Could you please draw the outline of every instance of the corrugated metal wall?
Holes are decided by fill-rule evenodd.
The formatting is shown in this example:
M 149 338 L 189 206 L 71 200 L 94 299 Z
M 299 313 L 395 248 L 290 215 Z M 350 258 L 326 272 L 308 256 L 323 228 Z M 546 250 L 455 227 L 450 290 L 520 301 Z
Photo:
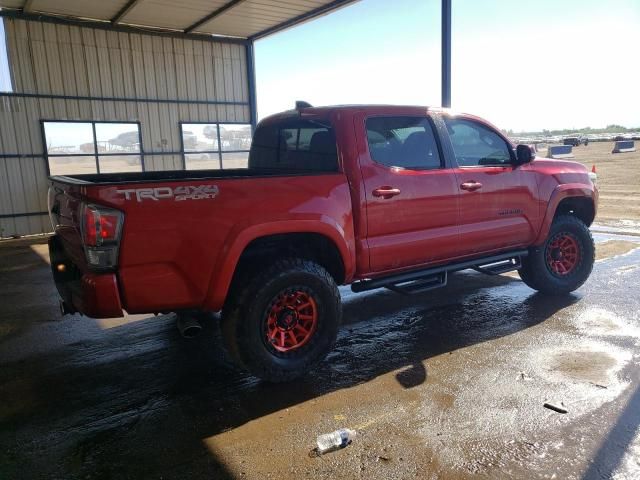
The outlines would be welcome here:
M 46 232 L 51 229 L 47 216 L 30 214 L 46 211 L 47 174 L 40 120 L 96 120 L 140 122 L 146 170 L 169 170 L 182 168 L 180 149 L 180 122 L 250 122 L 250 113 L 246 53 L 243 45 L 149 35 L 4 18 L 15 95 L 0 93 L 0 236 L 20 235 Z M 36 94 L 32 98 L 21 94 Z

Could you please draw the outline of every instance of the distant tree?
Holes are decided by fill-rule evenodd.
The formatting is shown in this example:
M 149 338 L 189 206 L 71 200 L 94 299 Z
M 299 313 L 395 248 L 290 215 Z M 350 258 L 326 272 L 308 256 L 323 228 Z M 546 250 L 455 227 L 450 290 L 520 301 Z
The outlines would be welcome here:
M 138 130 L 121 133 L 114 138 L 107 140 L 110 144 L 119 146 L 129 150 L 133 146 L 139 143 L 139 135 Z
M 615 133 L 638 132 L 640 131 L 640 126 L 638 127 L 629 128 L 615 124 L 611 124 L 603 128 L 596 128 L 588 127 L 568 129 L 558 129 L 552 130 L 544 129 L 541 131 L 517 132 L 513 133 L 518 136 L 545 135 L 543 136 L 564 135 L 579 133 L 591 133 L 595 134 L 602 133 Z
M 204 127 L 203 132 L 204 136 L 209 139 L 217 140 L 217 130 L 215 125 L 208 125 Z

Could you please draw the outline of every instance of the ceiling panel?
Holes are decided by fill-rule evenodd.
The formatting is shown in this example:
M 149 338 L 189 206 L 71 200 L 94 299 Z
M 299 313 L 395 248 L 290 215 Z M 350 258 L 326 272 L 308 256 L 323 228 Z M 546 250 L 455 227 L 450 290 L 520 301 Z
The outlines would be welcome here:
M 101 20 L 111 20 L 126 6 L 130 6 L 119 20 L 119 24 L 145 26 L 182 31 L 202 20 L 217 10 L 223 8 L 222 12 L 194 29 L 195 33 L 248 37 L 290 21 L 295 18 L 313 13 L 323 14 L 354 1 L 297 0 L 137 0 L 132 3 L 128 0 L 32 0 L 29 13 L 40 13 Z M 0 6 L 14 9 L 24 7 L 26 0 L 0 0 Z M 224 9 L 227 4 L 230 8 Z
M 140 0 L 136 5 L 122 20 L 123 23 L 143 25 L 182 30 L 226 4 L 229 0 L 190 0 L 186 1 L 164 0 Z
M 214 33 L 233 36 L 248 37 L 292 19 L 332 3 L 320 0 L 307 0 L 303 2 L 268 0 L 244 0 L 218 17 L 198 27 L 196 31 L 204 33 Z
M 33 0 L 31 4 L 30 12 L 37 12 L 58 14 L 75 17 L 104 20 L 108 20 L 114 17 L 117 13 L 127 2 L 127 0 Z
M 0 6 L 11 8 L 22 8 L 25 2 L 25 0 L 3 0 L 1 1 L 0 2 Z

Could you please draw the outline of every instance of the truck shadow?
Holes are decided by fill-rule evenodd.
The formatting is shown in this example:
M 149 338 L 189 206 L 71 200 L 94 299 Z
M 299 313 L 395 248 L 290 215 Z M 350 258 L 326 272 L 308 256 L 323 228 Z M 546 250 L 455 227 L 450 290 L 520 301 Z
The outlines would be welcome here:
M 586 472 L 583 474 L 583 480 L 594 480 L 615 478 L 616 472 L 623 462 L 625 455 L 628 451 L 629 446 L 633 445 L 636 436 L 640 428 L 640 415 L 637 414 L 640 410 L 640 387 L 636 386 L 628 399 L 623 411 L 619 415 L 615 423 L 601 443 L 600 447 L 593 457 Z M 629 458 L 633 453 L 629 453 Z
M 0 343 L 20 334 L 35 324 L 45 322 L 59 317 L 58 296 L 53 284 L 51 272 L 46 259 L 48 259 L 47 236 L 39 236 L 28 239 L 13 239 L 0 241 Z
M 170 314 L 106 329 L 99 335 L 1 366 L 0 389 L 5 400 L 0 406 L 0 477 L 35 477 L 43 474 L 68 478 L 148 478 L 232 478 L 231 472 L 202 441 L 270 414 L 338 390 L 364 383 L 388 372 L 400 370 L 395 377 L 400 389 L 417 387 L 429 378 L 425 361 L 434 356 L 518 332 L 544 321 L 556 312 L 578 300 L 577 296 L 550 298 L 533 293 L 518 280 L 506 276 L 488 277 L 465 273 L 454 276 L 448 288 L 408 298 L 384 290 L 357 295 L 344 291 L 344 322 L 335 349 L 317 369 L 298 382 L 285 385 L 270 385 L 232 368 L 220 348 L 216 315 L 207 320 L 202 334 L 191 342 L 180 338 Z

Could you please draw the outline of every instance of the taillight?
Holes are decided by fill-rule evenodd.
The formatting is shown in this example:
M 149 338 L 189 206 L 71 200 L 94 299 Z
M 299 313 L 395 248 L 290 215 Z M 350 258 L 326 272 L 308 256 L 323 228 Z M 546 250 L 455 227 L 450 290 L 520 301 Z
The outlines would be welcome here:
M 117 266 L 118 249 L 123 221 L 123 215 L 120 211 L 100 206 L 92 205 L 83 205 L 82 222 L 82 233 L 87 261 L 90 266 L 98 268 L 112 268 Z
M 84 208 L 84 244 L 90 246 L 100 246 L 105 243 L 114 242 L 118 241 L 121 225 L 122 213 L 118 211 L 92 205 L 86 205 Z

